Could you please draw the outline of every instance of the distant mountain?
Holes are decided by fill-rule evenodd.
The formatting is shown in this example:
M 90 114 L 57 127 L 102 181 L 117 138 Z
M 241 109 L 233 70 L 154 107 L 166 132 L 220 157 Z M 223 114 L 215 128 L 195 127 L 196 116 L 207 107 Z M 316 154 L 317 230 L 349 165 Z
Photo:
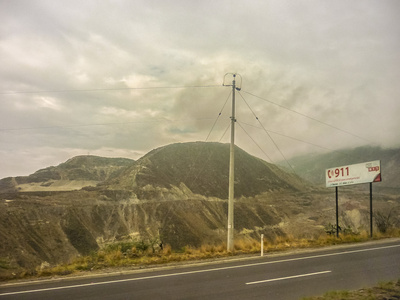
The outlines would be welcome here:
M 298 175 L 314 184 L 325 185 L 325 170 L 332 167 L 354 164 L 376 160 L 381 160 L 382 177 L 382 181 L 376 185 L 378 188 L 395 189 L 400 189 L 400 149 L 385 149 L 378 147 L 365 146 L 352 149 L 345 149 L 323 154 L 309 154 L 292 158 L 288 161 L 292 166 Z
M 229 172 L 229 160 L 230 144 L 194 142 L 173 144 L 156 149 L 150 152 L 113 179 L 105 183 L 108 188 L 115 189 L 133 190 L 140 194 L 144 187 L 149 186 L 168 189 L 174 186 L 178 186 L 182 183 L 194 193 L 209 197 L 217 197 L 223 199 L 228 198 Z M 304 182 L 295 175 L 287 173 L 278 167 L 248 154 L 236 146 L 235 151 L 235 197 L 248 196 L 254 196 L 267 191 L 275 191 L 280 190 L 295 191 L 304 189 Z
M 127 159 L 86 156 L 75 157 L 57 166 L 40 170 L 29 176 L 4 178 L 0 182 L 0 260 L 7 268 L 0 268 L 0 279 L 3 273 L 11 274 L 20 268 L 35 270 L 44 262 L 52 264 L 67 262 L 80 255 L 87 255 L 112 241 L 160 239 L 174 249 L 180 249 L 186 245 L 195 246 L 225 242 L 228 205 L 229 144 L 195 142 L 168 145 L 151 151 L 137 161 Z M 235 238 L 254 238 L 259 240 L 261 233 L 268 240 L 272 241 L 278 236 L 292 236 L 304 238 L 317 237 L 324 233 L 325 227 L 335 223 L 335 199 L 332 190 L 313 186 L 298 176 L 253 156 L 235 147 Z M 313 182 L 323 184 L 325 168 L 378 159 L 382 160 L 383 182 L 375 185 L 398 186 L 399 150 L 387 150 L 366 147 L 320 155 L 311 155 L 292 159 L 291 163 L 298 174 Z M 339 221 L 342 228 L 351 228 L 355 233 L 369 230 L 368 196 L 364 190 L 352 190 L 340 195 L 339 208 Z M 375 193 L 374 200 L 375 221 L 383 216 L 390 226 L 400 226 L 399 215 L 400 201 L 398 190 L 391 194 Z
M 28 176 L 9 177 L 0 180 L 0 192 L 31 191 L 67 190 L 72 190 L 79 189 L 85 186 L 94 186 L 101 182 L 105 181 L 116 176 L 125 168 L 135 163 L 134 160 L 123 158 L 108 158 L 86 155 L 88 156 L 77 156 L 57 166 L 53 166 L 39 170 Z
M 77 156 L 59 165 L 41 169 L 29 176 L 11 177 L 0 180 L 0 193 L 23 192 L 62 191 L 78 190 L 85 187 L 97 187 L 103 190 L 122 190 L 126 192 L 133 192 L 140 199 L 154 198 L 162 189 L 181 188 L 182 184 L 193 193 L 208 197 L 215 197 L 223 199 L 228 198 L 229 172 L 229 158 L 230 144 L 193 142 L 191 143 L 180 143 L 169 145 L 155 149 L 136 161 L 123 158 L 108 158 L 93 156 Z M 305 189 L 305 182 L 297 176 L 286 172 L 274 165 L 250 155 L 236 146 L 235 151 L 235 197 L 243 197 L 254 196 L 269 191 L 299 191 Z

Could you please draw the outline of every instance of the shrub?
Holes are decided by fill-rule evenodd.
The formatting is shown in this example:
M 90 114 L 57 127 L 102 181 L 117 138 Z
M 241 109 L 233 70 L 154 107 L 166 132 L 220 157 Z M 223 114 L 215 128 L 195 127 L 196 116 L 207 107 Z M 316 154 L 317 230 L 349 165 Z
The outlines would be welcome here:
M 10 263 L 9 259 L 4 258 L 0 258 L 0 269 L 9 269 L 10 267 Z
M 160 254 L 165 255 L 171 255 L 172 251 L 172 249 L 170 245 L 168 244 L 167 244 L 163 246 L 162 253 Z
M 137 242 L 135 246 L 137 250 L 141 251 L 143 254 L 148 248 L 149 250 L 149 246 L 151 245 L 145 243 L 142 239 L 140 242 L 139 240 L 138 244 Z

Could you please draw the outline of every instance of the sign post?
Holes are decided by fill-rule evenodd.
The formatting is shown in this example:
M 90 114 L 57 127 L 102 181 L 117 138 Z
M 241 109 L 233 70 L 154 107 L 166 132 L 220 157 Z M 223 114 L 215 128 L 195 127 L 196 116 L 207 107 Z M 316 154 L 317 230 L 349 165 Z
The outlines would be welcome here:
M 326 169 L 325 173 L 326 181 L 326 187 L 335 187 L 336 193 L 336 224 L 337 236 L 339 235 L 338 212 L 338 187 L 341 186 L 358 184 L 365 183 L 370 183 L 370 235 L 372 238 L 373 230 L 373 223 L 372 219 L 373 215 L 372 208 L 372 182 L 381 182 L 381 174 L 380 160 L 366 162 L 362 163 Z
M 336 207 L 336 236 L 338 239 L 339 235 L 339 224 L 338 207 L 338 188 L 336 185 L 335 189 Z
M 373 224 L 372 220 L 373 216 L 372 209 L 372 182 L 370 182 L 370 236 L 372 239 L 373 233 Z

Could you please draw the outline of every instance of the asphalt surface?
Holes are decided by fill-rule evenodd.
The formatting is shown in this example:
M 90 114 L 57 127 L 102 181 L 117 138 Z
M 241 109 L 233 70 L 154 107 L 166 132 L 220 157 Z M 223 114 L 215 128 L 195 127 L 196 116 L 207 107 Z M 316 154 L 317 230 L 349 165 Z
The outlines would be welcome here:
M 379 281 L 396 280 L 400 278 L 400 239 L 391 239 L 386 241 L 372 242 L 354 245 L 331 247 L 327 249 L 275 256 L 256 257 L 205 264 L 187 266 L 183 265 L 168 269 L 155 269 L 144 272 L 133 272 L 129 274 L 109 275 L 58 280 L 51 280 L 10 284 L 1 284 L 0 289 L 0 300 L 11 299 L 54 299 L 58 300 L 87 299 L 208 299 L 271 299 L 275 300 L 286 299 L 299 299 L 303 297 L 320 295 L 331 290 L 345 290 L 356 289 L 376 285 Z

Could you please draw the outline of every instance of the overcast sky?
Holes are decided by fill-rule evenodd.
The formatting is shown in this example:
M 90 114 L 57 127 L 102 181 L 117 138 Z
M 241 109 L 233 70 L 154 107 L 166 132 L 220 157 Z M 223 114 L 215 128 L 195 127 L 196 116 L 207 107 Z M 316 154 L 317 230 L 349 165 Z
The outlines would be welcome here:
M 380 145 L 386 147 L 400 146 L 400 0 L 371 1 L 365 0 L 243 1 L 215 0 L 211 1 L 123 0 L 110 1 L 0 0 L 0 178 L 30 174 L 41 168 L 59 164 L 74 156 L 86 154 L 137 159 L 154 148 L 177 142 L 206 141 L 229 142 L 229 130 L 224 134 L 230 123 L 231 87 L 221 86 L 232 84 L 232 73 L 237 73 L 237 83 L 242 91 L 236 93 L 236 144 L 243 149 L 268 161 L 276 162 L 294 155 L 364 145 Z

